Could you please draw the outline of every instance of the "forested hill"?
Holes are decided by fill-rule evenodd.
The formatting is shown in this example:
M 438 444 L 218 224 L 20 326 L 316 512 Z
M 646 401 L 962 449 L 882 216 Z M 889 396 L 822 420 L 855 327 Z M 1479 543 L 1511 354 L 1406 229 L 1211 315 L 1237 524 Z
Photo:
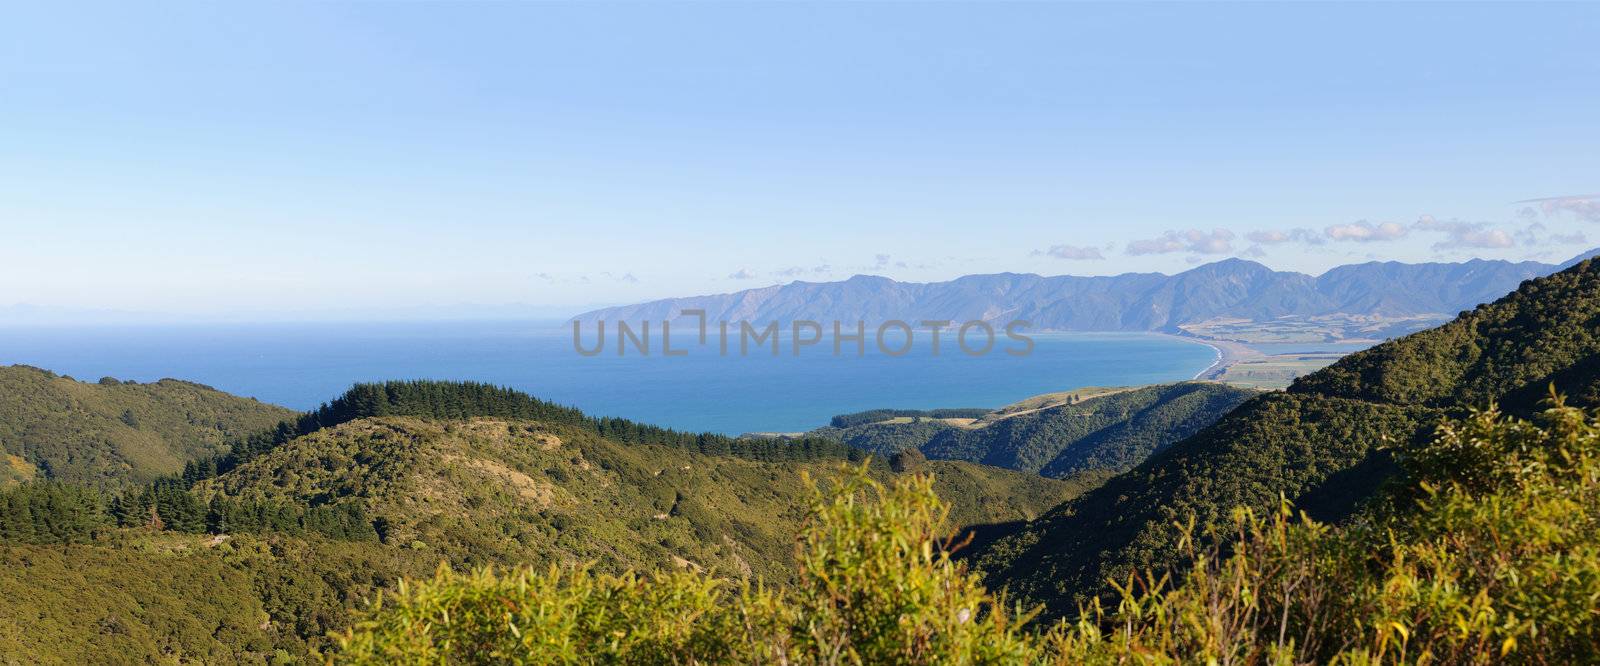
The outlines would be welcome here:
M 148 481 L 158 476 L 178 473 L 187 462 L 227 451 L 229 445 L 298 415 L 292 410 L 221 392 L 199 384 L 169 379 L 148 383 L 123 382 L 110 377 L 89 384 L 26 365 L 0 367 L 0 486 L 34 478 L 65 480 L 107 489 Z
M 1204 430 L 976 554 L 976 561 L 993 582 L 1050 605 L 1057 614 L 1071 611 L 1074 601 L 1102 592 L 1107 578 L 1124 578 L 1132 568 L 1161 568 L 1176 562 L 1176 523 L 1193 514 L 1203 526 L 1224 516 L 1236 506 L 1270 507 L 1282 494 L 1322 518 L 1346 516 L 1394 470 L 1390 450 L 1426 435 L 1441 416 L 1509 397 L 1530 409 L 1552 380 L 1577 390 L 1581 401 L 1593 399 L 1600 363 L 1600 262 L 1590 260 L 1555 275 L 1525 283 L 1510 295 L 1465 313 L 1452 322 L 1351 355 L 1328 368 L 1300 379 L 1288 391 L 1258 396 Z
M 864 452 L 828 439 L 806 438 L 795 440 L 742 439 L 714 433 L 688 433 L 620 418 L 590 416 L 577 409 L 545 401 L 513 389 L 476 382 L 421 380 L 357 384 L 340 396 L 314 410 L 249 438 L 226 454 L 192 464 L 184 471 L 184 478 L 191 482 L 229 471 L 295 438 L 363 418 L 394 416 L 455 420 L 482 417 L 529 420 L 577 427 L 619 443 L 669 446 L 707 454 L 732 455 L 767 461 L 796 460 L 862 460 Z
M 883 321 L 897 319 L 993 320 L 1000 317 L 1030 321 L 1034 330 L 1120 331 L 1177 331 L 1179 326 L 1226 318 L 1266 322 L 1280 317 L 1340 315 L 1395 317 L 1449 315 L 1503 295 L 1524 280 L 1550 274 L 1559 268 L 1550 264 L 1476 259 L 1461 263 L 1425 263 L 1373 262 L 1335 267 L 1319 276 L 1272 270 L 1256 262 L 1229 258 L 1177 274 L 1139 273 L 1094 277 L 1013 274 L 972 275 L 938 283 L 911 283 L 864 275 L 829 283 L 796 282 L 725 294 L 667 299 L 588 312 L 573 318 L 579 321 L 657 321 L 677 319 L 684 309 L 702 309 L 710 321 Z
M 934 410 L 930 412 L 880 410 L 836 417 L 831 425 L 812 433 L 833 438 L 882 455 L 916 447 L 929 458 L 963 460 L 1061 478 L 1089 471 L 1121 472 L 1212 423 L 1259 392 L 1208 382 L 1185 382 L 1173 384 L 1101 390 L 1100 394 L 1033 409 L 971 410 Z
M 438 566 L 589 565 L 603 572 L 698 570 L 781 583 L 794 575 L 792 554 L 807 504 L 805 476 L 827 480 L 861 452 L 832 441 L 814 440 L 818 447 L 681 434 L 627 422 L 596 419 L 510 391 L 476 383 L 401 382 L 357 387 L 323 409 L 273 431 L 254 455 L 231 457 L 226 470 L 215 464 L 109 496 L 63 482 L 28 483 L 0 491 L 0 643 L 0 654 L 22 663 L 81 663 L 108 654 L 134 661 L 233 663 L 306 663 L 323 661 L 312 652 L 329 646 L 328 633 L 349 626 L 353 613 L 402 577 L 424 578 Z M 1086 484 L 967 463 L 903 458 L 873 462 L 865 472 L 885 481 L 908 472 L 931 472 L 952 508 L 946 534 L 962 526 L 1025 521 L 1086 489 Z

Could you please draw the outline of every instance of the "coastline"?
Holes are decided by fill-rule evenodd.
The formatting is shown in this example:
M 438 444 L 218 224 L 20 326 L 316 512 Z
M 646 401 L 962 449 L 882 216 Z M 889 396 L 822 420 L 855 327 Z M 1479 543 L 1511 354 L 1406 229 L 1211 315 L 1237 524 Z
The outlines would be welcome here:
M 1198 380 L 1215 370 L 1219 370 L 1223 367 L 1225 355 L 1221 347 L 1207 343 L 1201 343 L 1213 349 L 1215 355 L 1215 359 L 1213 363 L 1195 374 L 1190 380 Z
M 1198 372 L 1190 381 L 1202 381 L 1215 380 L 1222 376 L 1229 367 L 1247 359 L 1265 357 L 1264 353 L 1239 342 L 1202 338 L 1197 336 L 1165 333 L 1154 333 L 1162 336 L 1210 347 L 1216 353 L 1216 360 L 1210 365 Z

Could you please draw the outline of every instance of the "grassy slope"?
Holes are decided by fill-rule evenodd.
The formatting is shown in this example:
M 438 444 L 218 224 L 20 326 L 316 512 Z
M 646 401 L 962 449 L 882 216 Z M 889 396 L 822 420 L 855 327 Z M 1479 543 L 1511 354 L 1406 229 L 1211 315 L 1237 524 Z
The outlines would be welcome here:
M 1008 585 L 1013 591 L 1052 604 L 1055 612 L 1068 612 L 1073 601 L 1102 591 L 1106 577 L 1124 577 L 1132 568 L 1165 567 L 1175 562 L 1175 522 L 1193 513 L 1202 523 L 1219 518 L 1238 505 L 1268 507 L 1282 494 L 1326 518 L 1341 518 L 1371 494 L 1392 469 L 1384 443 L 1420 437 L 1439 416 L 1511 395 L 1527 409 L 1552 378 L 1574 387 L 1595 385 L 1600 343 L 1600 265 L 1592 261 L 1556 275 L 1527 283 L 1507 297 L 1464 314 L 1453 322 L 1360 352 L 1295 383 L 1288 392 L 1261 395 L 1201 432 L 989 546 L 975 558 L 992 583 Z
M 0 367 L 0 486 L 40 475 L 105 488 L 114 488 L 181 471 L 185 462 L 224 450 L 229 443 L 296 415 L 291 410 L 224 393 L 201 385 L 168 379 L 146 384 L 120 383 L 89 384 L 27 366 Z

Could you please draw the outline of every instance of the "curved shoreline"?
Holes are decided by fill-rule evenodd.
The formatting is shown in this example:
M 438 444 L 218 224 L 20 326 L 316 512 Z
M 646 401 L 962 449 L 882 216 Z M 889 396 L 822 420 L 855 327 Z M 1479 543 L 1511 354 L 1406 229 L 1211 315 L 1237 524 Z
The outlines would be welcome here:
M 1197 380 L 1223 365 L 1224 357 L 1224 353 L 1221 347 L 1214 345 L 1202 342 L 1206 346 L 1212 348 L 1215 353 L 1215 359 L 1213 363 L 1195 374 L 1190 381 Z
M 1263 353 L 1244 344 L 1236 342 L 1202 338 L 1195 336 L 1164 333 L 1155 334 L 1209 347 L 1216 353 L 1216 360 L 1210 365 L 1195 374 L 1191 381 L 1206 380 L 1216 380 L 1231 366 L 1246 359 L 1264 356 Z

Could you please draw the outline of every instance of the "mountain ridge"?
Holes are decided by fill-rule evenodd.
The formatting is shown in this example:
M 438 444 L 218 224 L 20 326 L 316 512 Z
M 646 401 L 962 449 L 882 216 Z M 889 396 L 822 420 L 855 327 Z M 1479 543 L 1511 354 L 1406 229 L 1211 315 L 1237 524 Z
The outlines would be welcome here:
M 1552 274 L 1567 264 L 1474 259 L 1463 262 L 1369 262 L 1337 266 L 1317 276 L 1289 271 L 1277 271 L 1255 261 L 1229 258 L 1173 274 L 1131 272 L 1109 276 L 1050 276 L 1010 272 L 968 275 L 942 282 L 902 282 L 879 276 L 857 275 L 837 282 L 794 282 L 726 293 L 662 299 L 589 311 L 572 317 L 571 322 L 680 320 L 682 310 L 704 309 L 708 321 L 884 321 L 911 318 L 994 321 L 1003 317 L 1030 321 L 1035 331 L 1180 331 L 1183 325 L 1228 318 L 1264 321 L 1280 318 L 1338 315 L 1384 317 L 1451 315 L 1510 292 L 1524 281 Z

